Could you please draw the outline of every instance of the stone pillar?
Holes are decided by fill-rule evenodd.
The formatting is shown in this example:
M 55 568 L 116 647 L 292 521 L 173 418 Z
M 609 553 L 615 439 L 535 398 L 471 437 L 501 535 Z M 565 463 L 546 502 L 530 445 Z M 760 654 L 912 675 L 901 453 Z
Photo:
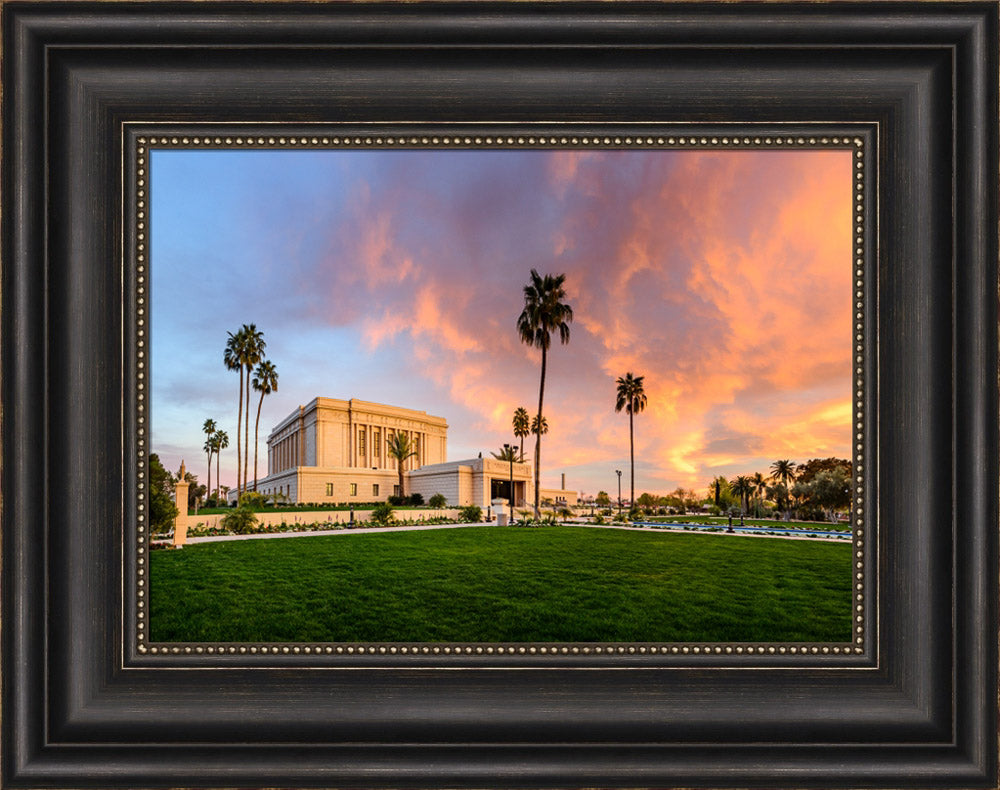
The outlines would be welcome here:
M 175 484 L 175 503 L 179 512 L 175 519 L 173 542 L 174 547 L 185 545 L 187 541 L 187 520 L 189 484 L 186 480 L 186 468 L 182 459 L 179 475 L 179 480 Z

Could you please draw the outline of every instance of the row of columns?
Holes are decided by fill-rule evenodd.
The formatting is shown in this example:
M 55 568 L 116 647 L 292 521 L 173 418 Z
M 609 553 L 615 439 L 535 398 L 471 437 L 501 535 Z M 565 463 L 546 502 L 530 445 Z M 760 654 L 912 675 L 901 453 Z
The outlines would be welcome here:
M 289 468 L 301 465 L 299 457 L 300 442 L 298 433 L 294 433 L 269 447 L 268 474 L 277 473 Z
M 395 462 L 388 458 L 386 447 L 389 429 L 384 426 L 374 425 L 357 425 L 352 440 L 352 456 L 354 460 L 352 466 L 360 468 L 369 468 L 373 466 L 380 468 L 395 468 Z M 419 443 L 418 454 L 404 462 L 404 470 L 411 470 L 425 464 L 427 434 L 422 432 L 408 431 L 392 429 L 394 433 L 404 433 L 408 435 L 412 444 L 417 439 Z M 375 431 L 379 432 L 379 439 L 377 457 L 374 442 Z M 364 434 L 364 453 L 361 452 L 361 438 Z

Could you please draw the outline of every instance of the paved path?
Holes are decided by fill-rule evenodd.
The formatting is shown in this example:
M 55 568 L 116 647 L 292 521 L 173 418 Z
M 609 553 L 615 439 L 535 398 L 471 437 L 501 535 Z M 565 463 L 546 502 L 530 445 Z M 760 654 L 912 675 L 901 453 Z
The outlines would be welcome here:
M 481 523 L 409 525 L 390 527 L 362 527 L 312 531 L 261 533 L 242 535 L 223 535 L 188 538 L 188 543 L 193 544 L 240 540 L 359 534 L 481 527 L 492 527 L 493 523 Z M 729 533 L 724 530 L 712 532 L 706 530 L 688 529 L 681 527 L 636 527 L 619 524 L 572 523 L 570 526 L 604 529 L 653 532 L 685 532 L 702 535 L 730 537 L 773 538 L 789 540 L 804 540 L 846 543 L 850 541 L 842 538 L 787 535 L 772 535 L 746 532 Z

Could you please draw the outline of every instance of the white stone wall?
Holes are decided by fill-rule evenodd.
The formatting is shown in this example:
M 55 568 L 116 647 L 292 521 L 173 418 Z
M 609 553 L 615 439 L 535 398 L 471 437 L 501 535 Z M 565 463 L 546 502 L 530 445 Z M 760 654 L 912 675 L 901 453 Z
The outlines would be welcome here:
M 466 505 L 473 504 L 471 485 L 472 472 L 471 467 L 447 465 L 445 469 L 431 470 L 417 470 L 407 474 L 406 489 L 406 494 L 420 493 L 426 501 L 435 494 L 439 493 L 445 496 L 448 504 L 460 507 Z

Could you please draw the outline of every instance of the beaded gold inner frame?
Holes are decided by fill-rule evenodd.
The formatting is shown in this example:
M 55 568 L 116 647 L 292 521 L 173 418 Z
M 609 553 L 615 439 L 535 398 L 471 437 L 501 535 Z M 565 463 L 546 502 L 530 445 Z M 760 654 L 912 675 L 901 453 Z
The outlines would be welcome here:
M 634 665 L 787 667 L 816 665 L 862 669 L 878 669 L 877 622 L 878 523 L 874 485 L 877 469 L 872 426 L 877 348 L 873 274 L 876 256 L 878 125 L 728 124 L 709 126 L 620 124 L 580 125 L 483 124 L 472 127 L 426 128 L 396 124 L 391 126 L 175 125 L 132 123 L 123 125 L 123 279 L 126 304 L 124 353 L 135 380 L 133 464 L 136 470 L 134 528 L 123 531 L 123 557 L 132 569 L 123 588 L 124 653 L 136 652 L 138 662 L 167 666 L 224 666 L 236 659 L 241 666 L 398 667 L 472 666 L 477 668 L 521 666 L 609 667 Z M 852 640 L 844 643 L 667 643 L 647 642 L 625 643 L 179 643 L 149 641 L 149 531 L 147 516 L 149 433 L 149 273 L 150 153 L 157 150 L 201 149 L 370 150 L 386 149 L 479 150 L 620 150 L 850 150 L 854 161 L 853 218 L 853 259 L 843 261 L 853 271 L 852 570 Z

